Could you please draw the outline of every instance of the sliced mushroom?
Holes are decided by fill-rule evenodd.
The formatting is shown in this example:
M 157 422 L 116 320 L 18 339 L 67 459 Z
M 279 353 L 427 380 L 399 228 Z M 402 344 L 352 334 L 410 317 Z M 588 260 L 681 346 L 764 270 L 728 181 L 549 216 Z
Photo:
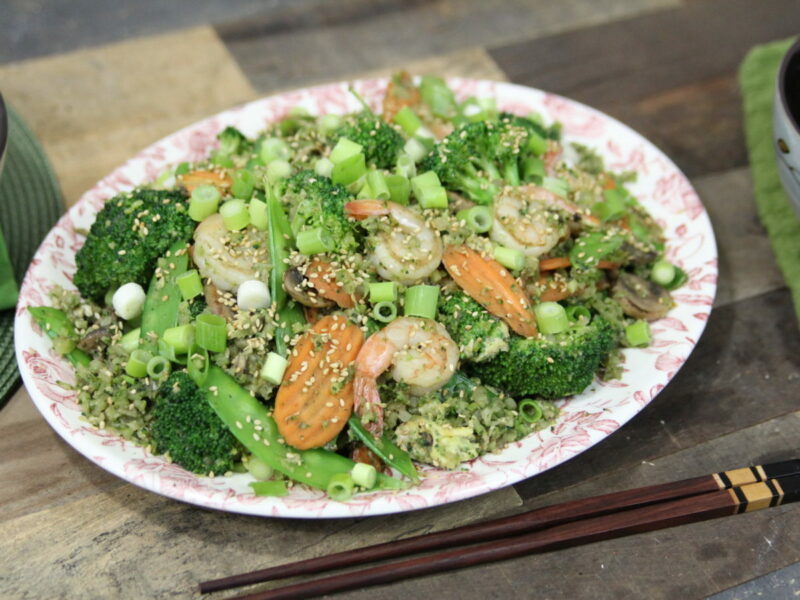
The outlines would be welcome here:
M 619 277 L 613 289 L 615 297 L 622 307 L 625 314 L 632 317 L 652 321 L 664 317 L 672 306 L 672 300 L 668 291 L 655 283 L 637 276 L 631 273 L 622 272 Z
M 287 293 L 296 301 L 305 306 L 315 308 L 324 308 L 334 306 L 333 302 L 322 297 L 310 282 L 304 273 L 297 267 L 294 267 L 287 270 L 284 276 L 283 282 L 283 286 Z
M 83 351 L 90 352 L 96 349 L 101 345 L 106 344 L 112 333 L 109 327 L 101 327 L 86 334 L 81 340 L 77 342 L 76 346 Z
M 627 263 L 638 265 L 645 265 L 653 263 L 658 257 L 658 253 L 653 250 L 644 250 L 636 245 L 625 241 L 619 249 L 628 257 Z
M 211 280 L 207 280 L 204 286 L 204 295 L 207 305 L 211 312 L 224 318 L 229 321 L 235 317 L 233 309 L 228 303 L 224 302 L 225 298 L 225 292 L 221 291 Z M 232 294 L 228 296 L 232 299 Z

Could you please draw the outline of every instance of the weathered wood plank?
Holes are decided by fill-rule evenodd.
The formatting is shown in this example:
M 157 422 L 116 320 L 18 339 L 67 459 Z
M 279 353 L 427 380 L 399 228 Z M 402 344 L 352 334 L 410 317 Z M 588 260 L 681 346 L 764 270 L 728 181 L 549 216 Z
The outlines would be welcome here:
M 662 147 L 688 175 L 695 176 L 745 165 L 747 160 L 741 128 L 741 111 L 735 72 L 747 50 L 755 44 L 795 34 L 800 15 L 800 5 L 792 0 L 766 0 L 755 3 L 748 0 L 698 0 L 682 7 L 649 13 L 597 26 L 491 49 L 490 53 L 512 81 L 562 94 L 587 103 L 623 120 Z
M 221 36 L 255 87 L 264 92 L 344 78 L 356 73 L 396 65 L 428 56 L 444 54 L 468 47 L 496 45 L 605 21 L 677 4 L 676 0 L 563 0 L 559 2 L 540 0 L 524 3 L 509 0 L 487 3 L 480 0 L 437 0 L 433 2 L 414 3 L 403 10 L 389 10 L 361 14 L 355 19 L 337 19 L 339 5 L 319 14 L 305 14 L 289 25 L 257 20 L 250 20 L 217 27 Z
M 599 476 L 610 470 L 665 456 L 770 419 L 791 413 L 798 408 L 795 389 L 800 376 L 800 337 L 797 333 L 797 323 L 788 289 L 782 289 L 724 306 L 712 311 L 706 330 L 686 364 L 662 393 L 628 424 L 596 446 L 561 466 L 516 486 L 525 500 Z
M 4 96 L 21 114 L 41 140 L 58 176 L 68 205 L 73 203 L 100 178 L 146 146 L 188 124 L 254 97 L 253 90 L 212 29 L 198 28 L 165 35 L 150 37 L 58 56 L 1 66 L 0 73 Z

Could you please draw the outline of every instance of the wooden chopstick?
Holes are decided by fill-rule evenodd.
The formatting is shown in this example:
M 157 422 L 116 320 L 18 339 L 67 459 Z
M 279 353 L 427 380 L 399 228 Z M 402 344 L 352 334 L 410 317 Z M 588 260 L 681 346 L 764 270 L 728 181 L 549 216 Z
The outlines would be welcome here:
M 509 537 L 572 521 L 594 517 L 618 511 L 740 486 L 767 480 L 800 474 L 800 458 L 765 465 L 732 470 L 669 483 L 611 493 L 590 498 L 567 502 L 508 517 L 460 527 L 451 530 L 427 534 L 272 567 L 200 583 L 200 592 L 207 593 L 283 578 L 311 574 L 434 550 Z
M 529 554 L 621 537 L 628 535 L 758 510 L 800 500 L 800 475 L 789 476 L 657 503 L 591 518 L 566 523 L 510 539 L 494 541 L 466 548 L 459 548 L 435 554 L 350 572 L 238 597 L 235 600 L 296 600 L 353 589 L 361 589 L 366 587 L 508 559 Z

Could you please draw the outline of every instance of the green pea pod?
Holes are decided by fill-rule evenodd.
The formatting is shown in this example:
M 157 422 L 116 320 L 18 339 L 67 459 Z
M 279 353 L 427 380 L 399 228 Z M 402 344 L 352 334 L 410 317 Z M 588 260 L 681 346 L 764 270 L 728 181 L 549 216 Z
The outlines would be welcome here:
M 606 259 L 610 257 L 622 246 L 624 239 L 618 235 L 609 234 L 605 232 L 590 232 L 579 236 L 570 252 L 570 258 L 572 265 L 581 268 L 591 268 L 597 266 L 598 261 Z
M 287 299 L 287 294 L 283 287 L 283 279 L 288 266 L 284 261 L 288 256 L 288 251 L 290 230 L 285 214 L 278 198 L 268 183 L 266 199 L 268 216 L 268 231 L 270 255 L 272 262 L 269 281 L 272 298 L 276 306 L 278 326 L 275 333 L 276 349 L 278 354 L 285 357 L 288 353 L 288 348 L 285 337 L 291 337 L 294 324 L 301 324 L 306 321 L 302 310 L 294 301 Z
M 348 458 L 323 449 L 299 450 L 285 444 L 271 415 L 261 403 L 219 367 L 211 366 L 204 381 L 198 384 L 206 393 L 207 399 L 218 415 L 236 437 L 255 457 L 292 480 L 303 483 L 318 489 L 327 490 L 332 477 L 337 474 L 348 474 L 356 464 Z M 402 489 L 406 486 L 405 482 L 380 474 L 376 489 Z
M 28 307 L 28 310 L 38 325 L 47 336 L 54 340 L 59 339 L 64 339 L 74 341 L 78 339 L 73 325 L 64 311 L 50 307 Z M 85 352 L 77 348 L 73 348 L 64 354 L 71 363 L 76 366 L 81 365 L 85 366 L 90 363 L 91 357 Z
M 419 476 L 410 457 L 406 452 L 395 445 L 384 435 L 380 439 L 376 438 L 366 430 L 358 417 L 354 415 L 348 421 L 350 429 L 354 436 L 377 455 L 383 462 L 392 467 L 402 474 L 408 477 L 415 483 L 419 483 Z
M 182 300 L 182 295 L 179 287 L 176 282 L 177 277 L 186 271 L 188 266 L 188 247 L 186 243 L 181 241 L 172 245 L 165 257 L 159 259 L 159 273 L 162 277 L 153 276 L 149 285 L 143 309 L 140 336 L 140 348 L 148 351 L 154 354 L 158 354 L 158 342 L 165 330 L 177 324 L 179 306 Z

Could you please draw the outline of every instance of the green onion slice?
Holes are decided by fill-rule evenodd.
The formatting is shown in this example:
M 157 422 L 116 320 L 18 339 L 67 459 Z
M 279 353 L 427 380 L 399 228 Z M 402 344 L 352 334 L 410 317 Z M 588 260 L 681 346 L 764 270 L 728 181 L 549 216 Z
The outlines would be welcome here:
M 538 401 L 531 399 L 524 399 L 518 403 L 517 407 L 520 418 L 527 423 L 535 423 L 541 420 L 543 413 L 540 403 Z
M 320 226 L 316 228 L 309 229 L 299 232 L 296 238 L 296 244 L 299 252 L 307 256 L 327 252 L 336 248 L 332 237 L 328 231 Z
M 280 385 L 283 379 L 288 364 L 288 360 L 279 354 L 273 352 L 269 352 L 260 373 L 260 377 L 275 385 Z
M 397 300 L 398 287 L 396 282 L 392 281 L 388 281 L 384 282 L 374 282 L 369 284 L 368 289 L 370 302 L 375 303 L 386 301 L 393 302 Z
M 493 222 L 493 216 L 490 208 L 485 206 L 475 206 L 458 212 L 456 217 L 460 220 L 464 220 L 469 228 L 476 233 L 484 233 L 490 230 Z
M 591 321 L 591 312 L 585 306 L 579 305 L 572 305 L 565 308 L 565 310 L 568 318 L 571 322 L 586 325 Z
M 534 307 L 534 311 L 540 332 L 546 334 L 557 334 L 569 328 L 569 321 L 565 308 L 556 302 L 543 302 Z
M 331 476 L 327 489 L 327 494 L 332 500 L 342 502 L 349 500 L 352 496 L 354 491 L 354 484 L 352 476 L 348 473 L 338 473 Z
M 196 269 L 192 269 L 183 273 L 176 277 L 176 283 L 181 293 L 184 300 L 189 300 L 203 294 L 203 285 L 199 274 Z
M 225 227 L 230 231 L 238 231 L 246 227 L 250 222 L 250 215 L 248 206 L 242 199 L 234 199 L 226 202 L 220 206 L 219 211 L 223 219 Z
M 394 320 L 397 316 L 398 311 L 395 303 L 391 301 L 380 301 L 382 302 L 375 303 L 371 314 L 374 319 L 381 322 L 388 323 Z
M 144 350 L 134 350 L 131 354 L 125 368 L 126 373 L 131 376 L 137 378 L 144 378 L 147 374 L 147 366 L 152 357 L 150 353 Z
M 170 361 L 162 356 L 158 355 L 151 358 L 146 365 L 146 370 L 149 377 L 157 382 L 167 378 L 171 371 L 171 365 Z
M 194 342 L 194 326 L 190 324 L 187 324 L 169 328 L 164 331 L 163 336 L 164 342 L 173 348 L 176 354 L 187 354 Z
M 256 183 L 256 177 L 250 170 L 240 170 L 233 174 L 231 189 L 231 194 L 236 198 L 247 200 L 251 199 Z
M 649 346 L 651 339 L 649 324 L 643 320 L 639 320 L 625 327 L 625 338 L 629 347 L 644 347 Z
M 200 185 L 193 190 L 190 199 L 188 213 L 193 220 L 198 222 L 202 221 L 209 216 L 217 212 L 221 195 L 219 191 L 214 185 Z
M 390 174 L 383 177 L 389 192 L 389 197 L 391 201 L 402 205 L 406 205 L 409 203 L 410 189 L 410 182 L 407 176 L 399 174 Z
M 209 314 L 205 313 L 198 316 L 195 322 L 195 336 L 196 344 L 201 348 L 213 352 L 222 352 L 225 350 L 227 341 L 227 327 L 225 319 L 219 315 Z
M 248 207 L 250 219 L 250 223 L 258 230 L 265 231 L 268 226 L 267 206 L 265 202 L 254 197 L 250 202 Z
M 410 287 L 406 290 L 405 297 L 404 312 L 406 316 L 416 316 L 431 319 L 435 319 L 437 313 L 439 292 L 439 287 L 434 285 L 419 285 Z
M 502 265 L 511 270 L 514 271 L 522 269 L 525 264 L 525 256 L 523 252 L 519 250 L 502 246 L 495 246 L 493 252 L 494 259 Z
M 273 481 L 260 481 L 250 482 L 249 485 L 253 490 L 255 495 L 259 496 L 282 497 L 288 495 L 288 488 L 285 480 L 275 480 Z
M 364 463 L 356 463 L 351 472 L 351 476 L 355 484 L 365 489 L 372 489 L 375 485 L 377 481 L 377 469 L 372 465 Z

